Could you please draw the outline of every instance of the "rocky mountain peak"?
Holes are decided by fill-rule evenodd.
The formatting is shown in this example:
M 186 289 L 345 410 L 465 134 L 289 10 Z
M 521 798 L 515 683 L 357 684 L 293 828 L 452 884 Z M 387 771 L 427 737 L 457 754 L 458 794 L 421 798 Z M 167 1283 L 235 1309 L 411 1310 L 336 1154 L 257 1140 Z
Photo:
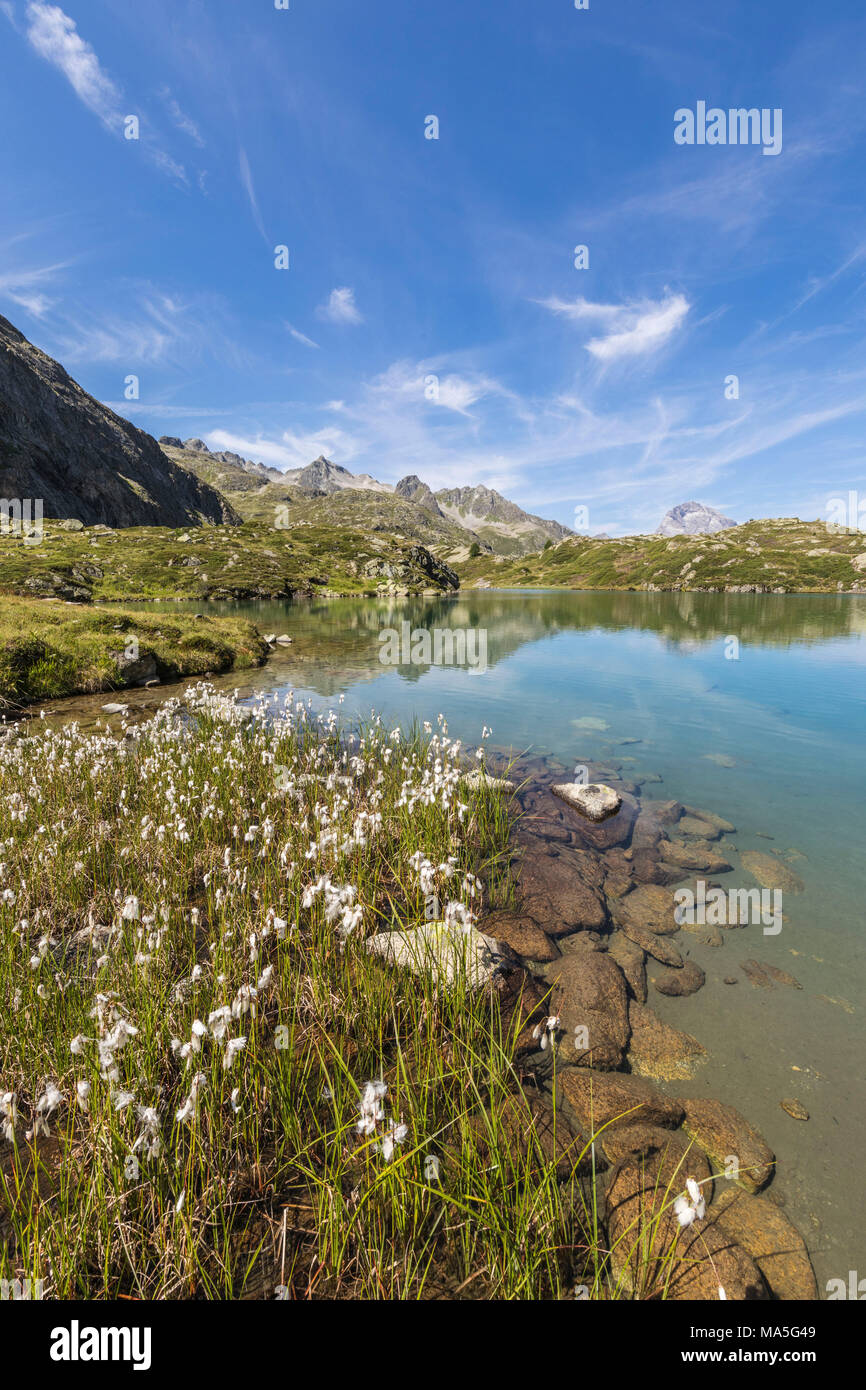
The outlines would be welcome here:
M 735 527 L 738 523 L 711 507 L 696 501 L 688 501 L 672 508 L 666 514 L 657 530 L 656 534 L 666 536 L 708 534 Z

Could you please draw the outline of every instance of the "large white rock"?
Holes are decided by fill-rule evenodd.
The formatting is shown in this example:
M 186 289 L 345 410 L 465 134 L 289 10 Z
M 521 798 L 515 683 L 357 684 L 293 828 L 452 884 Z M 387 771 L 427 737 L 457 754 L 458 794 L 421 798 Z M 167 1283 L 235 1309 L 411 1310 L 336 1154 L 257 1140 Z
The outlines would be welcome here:
M 487 787 L 492 789 L 513 790 L 515 785 L 513 781 L 507 779 L 495 777 L 480 769 L 476 769 L 464 775 L 461 780 L 465 785 L 472 788 Z
M 472 928 L 466 929 L 458 925 L 448 926 L 441 920 L 411 930 L 381 932 L 366 940 L 366 948 L 390 964 L 403 967 L 422 977 L 429 976 L 436 984 L 448 988 L 464 982 L 472 989 L 480 989 L 491 981 L 505 960 L 500 942 Z
M 594 822 L 600 822 L 616 814 L 622 805 L 622 798 L 614 789 L 603 783 L 568 783 L 555 785 L 551 788 L 555 794 L 579 811 L 584 817 Z

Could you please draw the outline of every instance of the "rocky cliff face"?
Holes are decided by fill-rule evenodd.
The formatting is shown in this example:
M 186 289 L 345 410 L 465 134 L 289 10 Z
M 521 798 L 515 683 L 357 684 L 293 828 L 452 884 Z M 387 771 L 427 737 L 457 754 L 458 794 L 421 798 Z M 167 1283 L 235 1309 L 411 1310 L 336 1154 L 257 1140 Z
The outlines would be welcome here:
M 238 518 L 229 504 L 215 490 L 169 460 L 152 437 L 119 416 L 84 391 L 58 363 L 30 343 L 12 324 L 0 315 L 0 497 L 42 500 L 45 518 L 77 518 L 86 523 L 120 527 L 140 525 L 190 526 L 205 522 L 236 522 Z
M 429 486 L 421 481 L 416 475 L 409 475 L 398 482 L 395 487 L 395 494 L 411 502 L 438 517 L 442 518 L 443 514 Z
M 738 523 L 722 514 L 715 509 L 695 501 L 689 501 L 674 507 L 666 514 L 657 530 L 656 534 L 664 536 L 710 534 L 726 529 L 736 527 Z
M 547 540 L 558 542 L 573 534 L 567 527 L 557 522 L 530 514 L 494 490 L 483 485 L 437 490 L 435 497 L 443 515 L 476 534 L 496 551 L 503 554 L 519 554 L 540 550 Z

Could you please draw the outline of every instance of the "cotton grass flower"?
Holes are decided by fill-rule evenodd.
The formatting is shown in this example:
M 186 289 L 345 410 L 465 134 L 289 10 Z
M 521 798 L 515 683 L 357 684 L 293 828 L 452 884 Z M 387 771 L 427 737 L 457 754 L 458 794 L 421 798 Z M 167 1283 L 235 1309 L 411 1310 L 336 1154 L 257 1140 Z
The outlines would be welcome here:
M 532 1032 L 533 1039 L 540 1040 L 540 1047 L 542 1051 L 554 1043 L 556 1032 L 560 1025 L 560 1016 L 551 1015 L 535 1026 Z
M 392 1121 L 376 1145 L 377 1150 L 381 1153 L 386 1162 L 390 1162 L 393 1156 L 396 1145 L 403 1143 L 408 1134 L 408 1127 L 404 1124 L 397 1124 Z
M 0 1115 L 3 1121 L 0 1131 L 7 1142 L 14 1144 L 15 1130 L 18 1119 L 15 1093 L 8 1091 L 0 1095 Z
M 686 1183 L 687 1192 L 680 1195 L 674 1203 L 674 1210 L 681 1228 L 687 1227 L 697 1220 L 702 1220 L 706 1212 L 706 1204 L 699 1185 L 693 1178 L 687 1178 Z

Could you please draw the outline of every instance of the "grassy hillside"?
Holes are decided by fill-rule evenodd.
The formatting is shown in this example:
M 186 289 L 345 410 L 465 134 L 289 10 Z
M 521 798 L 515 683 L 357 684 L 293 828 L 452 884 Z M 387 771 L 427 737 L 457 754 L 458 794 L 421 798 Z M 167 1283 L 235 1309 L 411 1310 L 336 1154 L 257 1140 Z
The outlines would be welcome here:
M 31 702 L 68 695 L 114 690 L 149 679 L 170 679 L 260 665 L 267 655 L 267 645 L 251 623 L 237 618 L 202 618 L 111 607 L 92 608 L 67 603 L 6 597 L 0 600 L 0 710 L 10 713 Z
M 640 536 L 609 540 L 575 537 L 530 556 L 509 561 L 485 555 L 459 564 L 462 586 L 626 589 L 719 592 L 866 592 L 866 534 L 831 531 L 823 522 L 804 522 L 794 519 L 751 521 L 732 530 L 709 535 L 674 537 Z
M 197 599 L 286 597 L 317 592 L 364 593 L 437 591 L 456 587 L 456 576 L 420 546 L 398 539 L 316 525 L 301 525 L 292 531 L 270 530 L 253 521 L 237 527 L 170 528 L 144 527 L 113 531 L 103 526 L 68 532 L 58 523 L 46 522 L 42 542 L 31 546 L 13 535 L 0 535 L 0 592 L 77 601 L 179 598 Z

